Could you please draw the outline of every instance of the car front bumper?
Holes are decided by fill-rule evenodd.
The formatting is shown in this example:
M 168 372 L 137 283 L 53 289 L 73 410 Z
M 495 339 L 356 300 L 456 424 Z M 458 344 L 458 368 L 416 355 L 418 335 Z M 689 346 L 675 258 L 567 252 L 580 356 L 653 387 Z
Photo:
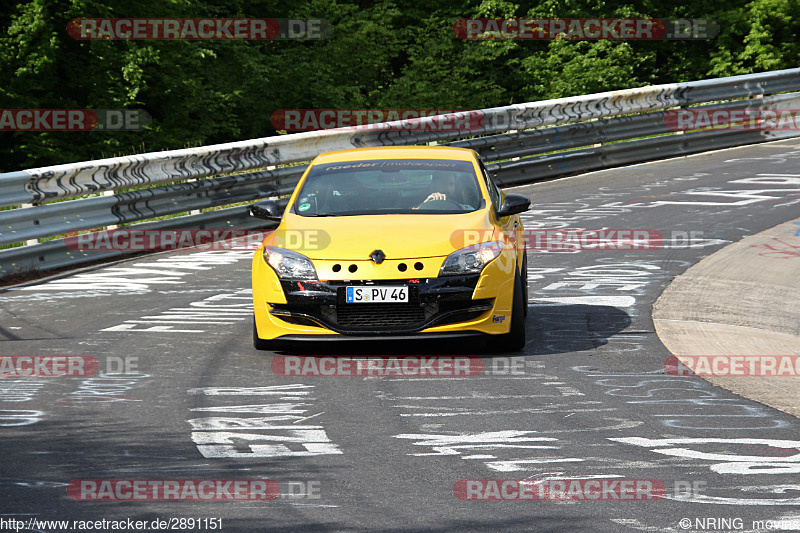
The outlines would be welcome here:
M 510 327 L 514 280 L 513 271 L 506 262 L 496 261 L 489 264 L 481 274 L 397 280 L 353 280 L 301 281 L 278 280 L 271 268 L 266 265 L 254 272 L 253 282 L 254 310 L 258 335 L 261 339 L 306 340 L 379 338 L 410 338 L 460 336 L 479 334 L 497 335 L 507 333 Z M 349 304 L 345 303 L 345 287 L 370 284 L 384 286 L 407 286 L 409 290 L 409 303 L 369 303 Z

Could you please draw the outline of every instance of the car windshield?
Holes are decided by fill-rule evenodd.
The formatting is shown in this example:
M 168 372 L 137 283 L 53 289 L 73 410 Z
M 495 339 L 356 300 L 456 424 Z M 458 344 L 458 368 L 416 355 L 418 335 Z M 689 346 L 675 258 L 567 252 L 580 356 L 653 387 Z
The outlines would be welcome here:
M 432 159 L 391 159 L 387 160 L 365 160 L 318 164 L 312 167 L 294 204 L 292 212 L 302 216 L 336 216 L 378 214 L 448 214 L 472 212 L 485 206 L 473 164 L 467 161 Z

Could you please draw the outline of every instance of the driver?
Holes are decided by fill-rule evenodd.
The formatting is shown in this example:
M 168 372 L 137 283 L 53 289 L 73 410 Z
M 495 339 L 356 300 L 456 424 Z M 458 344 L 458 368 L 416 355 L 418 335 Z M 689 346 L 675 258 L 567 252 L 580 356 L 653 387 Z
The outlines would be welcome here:
M 449 174 L 434 176 L 431 182 L 431 192 L 423 202 L 412 209 L 418 209 L 423 205 L 428 202 L 439 200 L 445 200 L 455 202 L 460 204 L 456 186 L 456 179 L 454 175 Z

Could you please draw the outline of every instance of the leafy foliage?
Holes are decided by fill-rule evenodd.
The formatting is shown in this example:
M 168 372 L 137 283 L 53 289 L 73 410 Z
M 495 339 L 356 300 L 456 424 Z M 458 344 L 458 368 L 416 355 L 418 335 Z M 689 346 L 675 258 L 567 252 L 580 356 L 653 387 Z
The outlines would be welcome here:
M 708 0 L 692 0 L 669 6 L 653 0 L 544 0 L 530 1 L 484 0 L 478 3 L 465 0 L 408 1 L 299 0 L 289 3 L 265 0 L 31 0 L 18 4 L 0 1 L 0 109 L 145 109 L 154 119 L 147 130 L 126 132 L 0 132 L 0 172 L 133 153 L 178 148 L 276 135 L 269 116 L 278 109 L 373 108 L 475 109 L 618 89 L 796 67 L 800 53 L 800 0 L 734 0 L 721 4 Z M 254 17 L 326 19 L 335 27 L 330 39 L 315 41 L 212 41 L 74 40 L 65 31 L 69 20 L 88 17 Z M 564 18 L 587 17 L 709 18 L 718 21 L 721 31 L 715 39 L 687 41 L 464 40 L 457 37 L 452 26 L 458 18 Z

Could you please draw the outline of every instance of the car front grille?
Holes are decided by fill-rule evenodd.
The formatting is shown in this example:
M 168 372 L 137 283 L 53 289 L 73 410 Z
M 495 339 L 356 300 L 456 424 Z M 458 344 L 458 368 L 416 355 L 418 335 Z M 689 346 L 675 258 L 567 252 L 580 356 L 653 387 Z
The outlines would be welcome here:
M 436 311 L 427 312 L 426 307 L 434 307 L 432 306 L 420 307 L 419 305 L 397 304 L 360 304 L 358 305 L 340 305 L 333 309 L 335 317 L 332 321 L 341 328 L 358 330 L 375 329 L 387 330 L 398 329 L 405 329 L 421 327 Z
M 378 334 L 407 333 L 417 331 L 436 325 L 451 324 L 476 319 L 492 307 L 492 299 L 477 300 L 430 301 L 422 305 L 418 303 L 389 303 L 289 306 L 285 304 L 276 304 L 272 313 L 287 322 L 299 325 L 314 325 L 328 327 L 341 333 L 365 335 Z

